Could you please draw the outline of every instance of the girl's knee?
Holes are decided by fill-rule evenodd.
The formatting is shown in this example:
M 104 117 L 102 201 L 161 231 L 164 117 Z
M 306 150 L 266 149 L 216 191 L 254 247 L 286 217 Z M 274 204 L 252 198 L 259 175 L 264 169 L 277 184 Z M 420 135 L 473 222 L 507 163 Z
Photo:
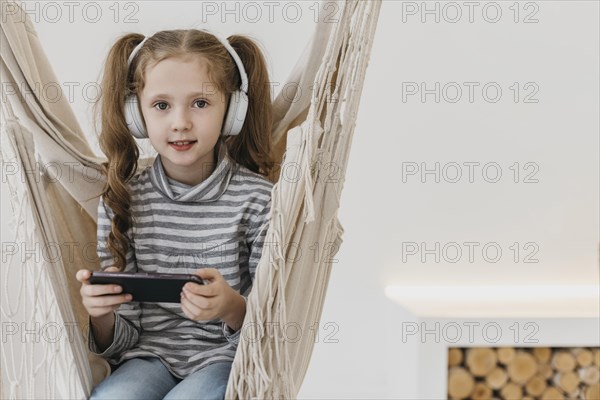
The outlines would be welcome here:
M 160 360 L 156 358 L 134 358 L 127 361 L 121 365 L 93 389 L 89 399 L 94 400 L 115 399 L 146 400 L 156 399 L 160 400 L 167 393 L 177 384 L 177 381 L 162 364 Z
M 98 386 L 93 389 L 91 394 L 88 400 L 100 400 L 117 399 L 121 397 L 123 397 L 123 392 L 119 393 L 114 391 L 109 388 L 100 388 L 100 386 Z

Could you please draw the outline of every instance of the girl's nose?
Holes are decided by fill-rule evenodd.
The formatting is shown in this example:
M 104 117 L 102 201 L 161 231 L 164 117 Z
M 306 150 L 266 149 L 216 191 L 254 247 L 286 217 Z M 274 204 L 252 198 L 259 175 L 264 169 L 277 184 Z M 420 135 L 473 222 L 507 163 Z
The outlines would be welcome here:
M 173 131 L 183 131 L 191 129 L 191 119 L 189 114 L 187 110 L 181 110 L 176 112 L 172 123 L 172 127 Z

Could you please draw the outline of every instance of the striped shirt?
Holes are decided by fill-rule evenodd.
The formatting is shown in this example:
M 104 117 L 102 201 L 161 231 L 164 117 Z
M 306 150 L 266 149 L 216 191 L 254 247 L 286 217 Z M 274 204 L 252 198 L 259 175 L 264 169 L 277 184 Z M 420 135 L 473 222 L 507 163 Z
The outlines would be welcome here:
M 158 154 L 153 164 L 127 183 L 133 197 L 131 206 L 133 222 L 127 234 L 130 241 L 125 271 L 172 273 L 194 273 L 197 269 L 207 267 L 216 268 L 232 288 L 246 299 L 251 289 L 270 219 L 272 183 L 263 176 L 253 172 L 231 159 L 223 142 L 219 141 L 215 171 L 206 179 L 194 187 L 169 178 L 165 172 Z M 173 375 L 182 378 L 212 363 L 223 361 L 233 361 L 241 330 L 234 332 L 220 319 L 200 322 L 188 319 L 183 312 L 179 303 L 154 303 L 138 302 L 134 299 L 115 308 L 115 327 L 113 343 L 103 352 L 99 351 L 90 328 L 88 335 L 89 350 L 115 365 L 135 357 L 158 357 Z M 114 264 L 106 245 L 114 213 L 101 199 L 98 208 L 97 251 L 102 271 Z

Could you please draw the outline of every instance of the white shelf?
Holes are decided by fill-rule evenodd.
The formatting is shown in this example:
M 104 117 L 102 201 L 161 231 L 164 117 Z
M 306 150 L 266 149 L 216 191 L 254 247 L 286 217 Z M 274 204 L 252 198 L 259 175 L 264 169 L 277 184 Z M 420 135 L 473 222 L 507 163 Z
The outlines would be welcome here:
M 468 286 L 420 285 L 389 285 L 385 290 L 387 297 L 394 301 L 408 311 L 420 317 L 495 318 L 598 318 L 600 314 L 600 286 L 596 285 L 472 285 Z
M 447 399 L 447 355 L 449 347 L 600 347 L 600 301 L 597 295 L 598 286 L 589 285 L 552 287 L 528 287 L 487 286 L 467 287 L 414 286 L 387 286 L 385 293 L 392 300 L 391 304 L 415 315 L 411 320 L 396 320 L 388 324 L 399 341 L 396 347 L 404 349 L 416 347 L 416 365 L 418 399 Z M 393 367 L 389 372 L 388 380 L 393 383 L 396 372 Z M 396 394 L 402 390 L 398 387 L 390 387 Z M 398 311 L 397 315 L 408 315 Z

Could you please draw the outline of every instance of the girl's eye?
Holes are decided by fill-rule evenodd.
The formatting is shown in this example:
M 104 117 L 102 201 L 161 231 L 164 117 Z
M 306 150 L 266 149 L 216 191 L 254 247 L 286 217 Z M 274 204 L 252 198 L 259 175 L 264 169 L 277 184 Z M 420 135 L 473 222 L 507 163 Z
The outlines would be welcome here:
M 157 102 L 154 106 L 155 108 L 158 107 L 158 109 L 163 111 L 167 109 L 167 103 L 163 102 Z M 198 100 L 194 102 L 197 104 L 199 108 L 204 108 L 209 104 L 204 100 Z
M 166 107 L 166 103 L 162 102 L 159 102 L 155 104 L 154 107 L 156 107 L 160 105 L 165 105 Z M 165 110 L 166 108 L 157 107 L 161 110 Z

